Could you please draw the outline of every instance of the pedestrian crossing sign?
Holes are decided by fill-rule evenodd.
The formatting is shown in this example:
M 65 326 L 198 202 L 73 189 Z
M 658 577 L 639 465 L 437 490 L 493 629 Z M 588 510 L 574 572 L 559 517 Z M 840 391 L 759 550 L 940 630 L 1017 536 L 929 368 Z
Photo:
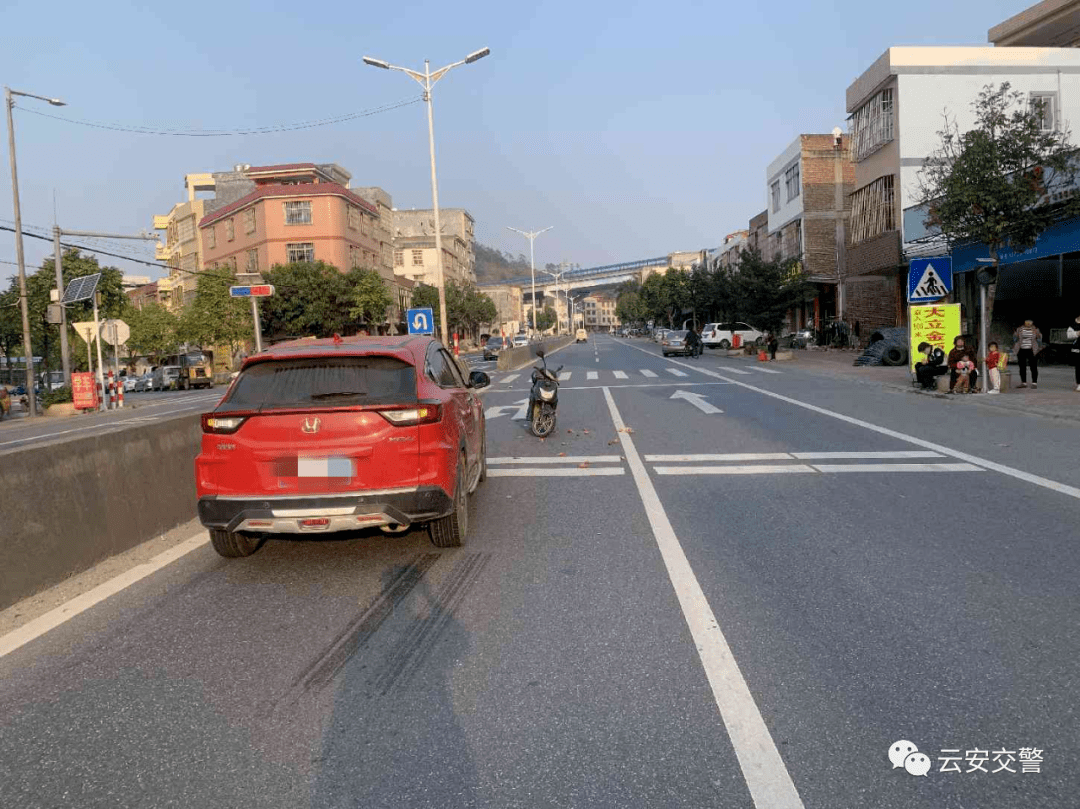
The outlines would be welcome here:
M 908 303 L 924 303 L 937 301 L 951 293 L 953 287 L 952 272 L 952 260 L 950 256 L 910 260 Z

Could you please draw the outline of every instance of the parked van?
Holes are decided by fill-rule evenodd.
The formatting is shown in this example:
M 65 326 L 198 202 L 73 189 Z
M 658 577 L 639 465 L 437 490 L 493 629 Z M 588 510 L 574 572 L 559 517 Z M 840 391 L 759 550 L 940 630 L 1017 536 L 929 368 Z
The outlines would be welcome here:
M 151 380 L 151 389 L 154 391 L 173 389 L 177 386 L 181 370 L 179 366 L 169 365 L 171 366 L 158 366 L 153 370 Z

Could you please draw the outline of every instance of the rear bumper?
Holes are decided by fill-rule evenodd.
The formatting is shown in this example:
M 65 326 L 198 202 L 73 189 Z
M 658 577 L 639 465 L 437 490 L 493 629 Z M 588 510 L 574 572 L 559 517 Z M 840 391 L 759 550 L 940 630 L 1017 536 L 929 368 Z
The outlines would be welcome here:
M 452 497 L 437 485 L 412 489 L 402 489 L 339 495 L 310 495 L 260 497 L 232 497 L 204 496 L 198 502 L 199 519 L 205 527 L 237 531 L 276 533 L 322 533 L 388 525 L 405 525 L 426 522 L 449 514 L 453 508 Z M 316 520 L 313 524 L 304 525 L 305 520 Z

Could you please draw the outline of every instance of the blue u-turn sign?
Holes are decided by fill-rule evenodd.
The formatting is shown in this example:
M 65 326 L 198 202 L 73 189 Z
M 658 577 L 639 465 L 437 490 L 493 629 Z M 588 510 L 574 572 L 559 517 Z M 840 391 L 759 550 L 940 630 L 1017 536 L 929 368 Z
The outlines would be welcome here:
M 434 326 L 433 311 L 431 308 L 407 309 L 407 321 L 409 334 L 416 334 L 425 335 L 434 333 Z

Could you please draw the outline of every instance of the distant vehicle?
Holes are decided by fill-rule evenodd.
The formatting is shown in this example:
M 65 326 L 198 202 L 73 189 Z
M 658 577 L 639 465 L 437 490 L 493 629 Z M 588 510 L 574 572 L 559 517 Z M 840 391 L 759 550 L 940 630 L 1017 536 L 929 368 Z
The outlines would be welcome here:
M 662 353 L 665 358 L 674 354 L 686 356 L 690 355 L 691 349 L 686 342 L 687 331 L 683 330 L 670 331 L 661 341 Z
M 56 390 L 64 387 L 64 377 L 62 371 L 41 372 L 37 381 L 38 385 L 43 389 L 48 390 Z
M 588 338 L 587 331 L 583 328 L 576 329 L 575 340 L 576 343 L 587 342 Z
M 150 391 L 152 388 L 152 380 L 153 376 L 152 372 L 148 372 L 135 378 L 135 392 L 141 392 Z
M 743 322 L 730 322 L 726 323 L 708 324 L 702 335 L 702 341 L 706 347 L 714 348 L 727 349 L 734 345 L 734 335 L 739 334 L 741 345 L 755 344 L 759 345 L 763 342 L 764 333 Z
M 264 537 L 329 533 L 375 527 L 396 535 L 415 525 L 426 525 L 435 547 L 461 546 L 469 529 L 469 497 L 487 476 L 484 408 L 477 391 L 491 384 L 487 375 L 475 370 L 466 377 L 443 345 L 433 338 L 398 337 L 360 338 L 283 342 L 248 358 L 223 399 L 212 411 L 202 414 L 202 449 L 195 462 L 198 514 L 218 555 L 243 558 L 259 550 Z
M 660 328 L 655 331 L 653 337 L 654 342 L 660 343 L 663 339 L 671 330 L 664 328 Z
M 529 343 L 529 339 L 527 335 L 518 334 L 513 339 L 513 347 L 518 347 L 527 346 Z
M 811 345 L 815 345 L 815 335 L 813 329 L 808 326 L 797 331 L 786 334 L 780 342 L 792 348 L 806 348 Z
M 138 379 L 138 377 L 131 375 L 126 375 L 122 379 L 124 393 L 135 392 Z
M 177 389 L 182 390 L 196 388 L 213 388 L 213 352 L 196 349 L 166 357 L 163 363 L 166 366 L 174 366 L 180 369 L 176 384 Z
M 168 390 L 173 389 L 178 387 L 178 381 L 181 375 L 181 370 L 179 366 L 162 365 L 155 368 L 152 373 L 151 390 L 155 391 Z
M 508 342 L 506 339 L 500 336 L 491 336 L 484 345 L 483 354 L 483 360 L 497 360 L 499 353 L 507 346 Z

